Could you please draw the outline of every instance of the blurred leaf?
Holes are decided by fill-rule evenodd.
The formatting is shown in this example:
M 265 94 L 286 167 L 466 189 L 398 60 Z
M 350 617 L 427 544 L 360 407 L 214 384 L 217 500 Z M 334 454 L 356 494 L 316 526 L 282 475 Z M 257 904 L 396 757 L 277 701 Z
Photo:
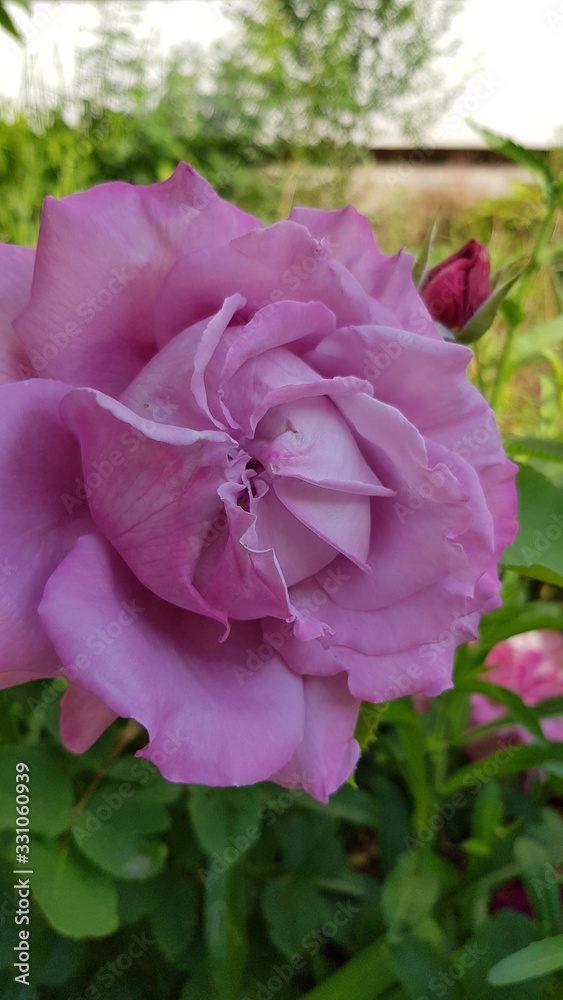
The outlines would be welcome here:
M 421 984 L 424 989 L 439 990 L 439 996 L 445 1000 L 458 1000 L 453 990 L 457 984 L 449 986 L 452 981 L 448 974 L 450 970 L 450 963 L 445 956 L 426 942 L 413 937 L 407 936 L 395 946 L 395 968 L 397 977 L 402 984 L 411 1000 L 421 1000 Z M 439 981 L 443 975 L 445 980 Z
M 523 744 L 504 747 L 494 753 L 477 761 L 461 767 L 446 780 L 441 789 L 441 794 L 445 797 L 460 789 L 486 781 L 493 775 L 513 774 L 536 767 L 540 767 L 550 760 L 563 761 L 563 743 L 547 742 L 545 746 Z
M 299 800 L 300 806 L 332 817 L 354 825 L 363 825 L 377 828 L 380 818 L 380 813 L 377 800 L 359 787 L 352 788 L 347 782 L 330 797 L 329 802 L 325 804 L 307 795 L 303 795 Z
M 521 456 L 549 461 L 563 462 L 563 442 L 550 439 L 544 439 L 529 437 L 504 436 L 503 441 L 506 452 L 510 457 Z
M 119 923 L 127 925 L 135 924 L 142 918 L 150 913 L 154 905 L 158 889 L 157 880 L 136 882 L 124 881 L 117 882 Z
M 202 786 L 191 786 L 189 797 L 189 811 L 196 835 L 204 851 L 210 855 L 217 854 L 222 863 L 231 864 L 250 848 L 259 836 L 262 819 L 262 805 L 259 790 L 253 786 L 237 788 L 214 788 Z
M 387 703 L 379 704 L 375 705 L 368 702 L 362 701 L 354 733 L 354 737 L 359 744 L 362 751 L 377 739 L 377 730 L 380 722 L 387 711 L 388 706 Z M 355 787 L 354 775 L 351 776 L 350 783 Z
M 518 503 L 518 519 L 519 529 L 515 541 L 504 553 L 501 559 L 502 566 L 516 569 L 524 575 L 563 587 L 563 545 L 561 541 L 563 534 L 563 491 L 557 488 L 546 478 L 530 466 L 521 465 L 517 475 Z
M 549 852 L 535 841 L 528 837 L 522 836 L 516 839 L 514 846 L 514 854 L 523 880 L 535 914 L 541 924 L 545 934 L 556 934 L 560 928 L 559 883 L 546 880 L 546 869 L 551 869 Z
M 475 798 L 472 821 L 473 835 L 490 848 L 497 839 L 498 831 L 502 824 L 504 810 L 501 791 L 498 782 L 491 778 L 478 792 Z
M 243 904 L 242 883 L 239 869 L 234 865 L 224 872 L 213 877 L 208 876 L 205 882 L 204 915 L 204 924 L 210 974 L 219 1000 L 234 1000 L 238 998 L 246 961 L 247 946 Z
M 468 321 L 455 335 L 455 340 L 461 343 L 468 344 L 478 339 L 488 331 L 493 322 L 501 304 L 512 287 L 523 274 L 525 269 L 521 268 L 512 276 L 496 286 L 489 296 L 482 304 Z
M 487 981 L 493 985 L 498 986 L 507 985 L 521 982 L 538 977 L 563 968 L 563 934 L 534 942 L 517 952 L 501 960 L 488 972 Z
M 523 333 L 519 333 L 514 339 L 507 361 L 505 372 L 506 378 L 510 377 L 524 365 L 529 363 L 543 354 L 545 350 L 555 345 L 563 346 L 563 314 L 542 323 Z
M 497 643 L 514 635 L 537 629 L 555 629 L 561 627 L 561 605 L 556 602 L 539 601 L 530 602 L 520 607 L 506 606 L 498 609 L 489 614 L 482 617 L 479 628 L 479 638 L 480 646 L 487 652 Z
M 78 814 L 72 828 L 73 837 L 81 852 L 98 867 L 121 879 L 141 880 L 154 876 L 161 868 L 167 856 L 167 847 L 160 841 L 144 835 L 166 830 L 170 825 L 170 816 L 165 808 L 145 794 L 144 790 L 135 790 L 126 784 L 104 783 L 88 800 L 85 809 Z
M 38 976 L 38 982 L 47 987 L 54 988 L 61 986 L 80 973 L 86 954 L 85 942 L 81 940 L 75 940 L 65 937 L 59 937 L 55 940 L 48 959 L 42 967 Z
M 165 956 L 172 960 L 184 951 L 193 937 L 198 916 L 196 891 L 193 883 L 170 872 L 164 874 L 157 880 L 155 897 L 151 919 L 153 929 L 158 946 Z
M 412 278 L 414 283 L 419 291 L 421 289 L 428 270 L 428 266 L 438 222 L 437 216 L 432 225 L 427 231 L 426 235 L 414 262 L 412 272 Z
M 29 781 L 24 783 L 29 790 L 30 828 L 34 833 L 55 836 L 67 829 L 71 822 L 71 810 L 74 800 L 74 795 L 71 781 L 47 752 L 35 747 L 20 746 L 0 746 L 0 829 L 15 830 L 16 808 L 16 764 L 22 762 L 28 765 Z
M 543 1000 L 544 995 L 541 984 L 529 984 L 527 988 L 517 986 L 508 988 L 500 987 L 491 988 L 487 983 L 487 973 L 493 966 L 512 952 L 527 945 L 537 937 L 537 925 L 524 914 L 512 909 L 506 908 L 485 919 L 474 937 L 466 942 L 463 951 L 466 955 L 465 972 L 462 982 L 463 990 L 463 1000 Z
M 405 928 L 414 928 L 430 914 L 440 895 L 440 882 L 436 873 L 421 870 L 422 858 L 421 853 L 401 854 L 397 865 L 384 883 L 382 901 L 382 912 L 388 928 L 397 934 Z
M 508 708 L 513 718 L 531 734 L 536 742 L 540 744 L 545 744 L 546 740 L 534 710 L 525 704 L 515 692 L 468 674 L 455 688 L 459 690 L 474 693 L 479 693 Z
M 303 996 L 301 1000 L 376 1000 L 384 994 L 386 990 L 396 982 L 396 976 L 388 943 L 383 940 L 377 940 L 340 967 L 335 973 Z
M 339 838 L 336 824 L 331 817 L 299 811 L 294 811 L 281 819 L 274 830 L 282 848 L 284 870 L 293 875 L 311 877 L 336 875 L 347 868 L 346 856 Z
M 32 845 L 34 866 L 31 884 L 33 894 L 49 922 L 56 931 L 71 938 L 94 937 L 104 937 L 114 932 L 118 926 L 117 893 L 111 880 L 74 854 L 71 849 L 53 841 L 42 842 L 34 840 Z
M 553 198 L 556 186 L 555 179 L 548 160 L 542 153 L 522 146 L 507 138 L 494 133 L 472 121 L 468 120 L 469 125 L 481 136 L 491 149 L 502 154 L 516 163 L 527 168 L 533 173 L 543 189 L 548 203 Z
M 289 878 L 284 876 L 269 882 L 264 890 L 262 898 L 262 909 L 270 930 L 270 937 L 275 946 L 288 958 L 304 952 L 308 954 L 320 952 L 323 925 L 330 921 L 335 909 L 342 908 L 343 904 L 331 904 L 320 892 L 314 882 L 304 878 L 298 879 Z M 351 905 L 352 912 L 357 912 L 358 908 L 356 903 Z

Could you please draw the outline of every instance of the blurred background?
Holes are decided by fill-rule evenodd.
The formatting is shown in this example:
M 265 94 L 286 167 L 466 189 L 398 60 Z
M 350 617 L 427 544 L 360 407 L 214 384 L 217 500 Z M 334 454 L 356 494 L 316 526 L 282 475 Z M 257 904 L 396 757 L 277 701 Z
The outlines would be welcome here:
M 557 0 L 137 0 L 4 0 L 0 7 L 4 31 L 0 32 L 0 239 L 28 245 L 35 243 L 42 201 L 47 193 L 59 197 L 114 178 L 145 185 L 168 177 L 179 160 L 189 160 L 224 196 L 268 222 L 285 217 L 295 203 L 334 209 L 352 202 L 371 222 L 380 247 L 389 254 L 404 245 L 414 252 L 438 217 L 435 259 L 442 259 L 473 236 L 487 245 L 494 266 L 529 258 L 542 209 L 531 172 L 489 148 L 471 127 L 470 120 L 547 154 L 559 169 L 563 131 L 559 76 L 563 43 L 563 5 Z M 547 383 L 541 389 L 537 371 L 517 379 L 499 419 L 507 431 L 536 429 L 538 408 L 545 406 L 550 427 L 558 404 Z M 561 310 L 563 264 L 558 250 L 538 275 L 526 301 L 526 322 L 546 321 Z M 497 341 L 493 335 L 486 350 L 495 361 Z
M 510 456 L 531 462 L 521 483 L 520 540 L 535 559 L 524 567 L 517 546 L 504 558 L 503 607 L 482 618 L 479 643 L 461 647 L 456 660 L 456 688 L 431 701 L 394 698 L 384 714 L 373 708 L 360 717 L 365 749 L 353 788 L 347 783 L 326 805 L 266 783 L 240 790 L 168 784 L 131 755 L 144 739 L 119 720 L 84 755 L 73 756 L 60 745 L 58 682 L 35 682 L 0 692 L 0 994 L 6 1000 L 297 1000 L 311 989 L 310 1000 L 425 1000 L 421 993 L 453 1000 L 551 1000 L 562 995 L 563 979 L 535 971 L 513 986 L 486 985 L 488 970 L 529 943 L 551 938 L 558 955 L 547 971 L 560 969 L 563 922 L 563 753 L 538 745 L 539 719 L 563 718 L 561 689 L 520 702 L 509 689 L 502 703 L 509 715 L 489 722 L 471 716 L 471 684 L 496 647 L 518 633 L 561 629 L 562 564 L 560 536 L 563 478 L 563 230 L 563 111 L 560 80 L 563 49 L 563 0 L 0 0 L 0 241 L 34 245 L 44 196 L 62 197 L 111 179 L 147 185 L 167 178 L 181 159 L 192 163 L 225 197 L 269 223 L 287 215 L 295 203 L 333 209 L 352 203 L 368 217 L 383 252 L 419 251 L 435 222 L 434 265 L 474 238 L 487 245 L 494 270 L 514 263 L 529 266 L 484 338 L 475 342 L 470 372 L 494 407 Z M 13 772 L 23 747 L 34 769 L 34 874 L 32 986 L 14 982 Z M 511 724 L 509 757 L 479 762 L 504 720 Z M 135 798 L 125 801 L 122 782 L 132 782 Z M 515 646 L 515 667 L 520 673 L 522 649 Z

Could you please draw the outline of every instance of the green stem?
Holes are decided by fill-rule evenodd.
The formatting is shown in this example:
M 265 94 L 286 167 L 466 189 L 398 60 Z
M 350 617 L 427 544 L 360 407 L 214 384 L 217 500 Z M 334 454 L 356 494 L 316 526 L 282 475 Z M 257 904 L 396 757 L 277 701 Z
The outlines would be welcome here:
M 545 215 L 538 234 L 531 258 L 522 275 L 515 294 L 516 301 L 519 305 L 524 302 L 533 277 L 540 267 L 539 255 L 548 237 L 555 215 L 555 206 L 549 206 Z M 498 365 L 490 402 L 492 408 L 496 409 L 502 388 L 517 326 L 510 324 L 508 329 Z
M 392 953 L 385 938 L 380 938 L 358 953 L 330 977 L 319 984 L 301 998 L 304 1000 L 375 1000 L 398 981 L 393 969 Z

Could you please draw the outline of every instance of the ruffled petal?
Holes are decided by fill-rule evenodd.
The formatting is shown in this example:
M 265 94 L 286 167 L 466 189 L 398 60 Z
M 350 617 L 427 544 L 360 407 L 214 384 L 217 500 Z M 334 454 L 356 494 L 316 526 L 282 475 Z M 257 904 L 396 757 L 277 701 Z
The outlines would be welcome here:
M 156 352 L 153 315 L 154 305 L 165 278 L 180 256 L 224 243 L 260 225 L 257 220 L 219 198 L 208 183 L 186 164 L 180 164 L 169 180 L 146 187 L 118 182 L 108 183 L 58 201 L 47 197 L 43 208 L 30 304 L 14 325 L 37 373 L 78 386 L 87 385 L 118 396 Z
M 71 391 L 61 408 L 66 424 L 79 438 L 86 484 L 91 484 L 90 506 L 94 520 L 105 537 L 112 543 L 141 581 L 163 599 L 190 610 L 214 617 L 226 624 L 226 614 L 206 602 L 192 582 L 195 564 L 208 529 L 218 518 L 224 507 L 217 491 L 225 479 L 228 463 L 227 454 L 236 442 L 221 431 L 194 431 L 144 420 L 121 404 L 99 393 L 86 389 Z
M 161 347 L 188 326 L 218 311 L 224 299 L 238 291 L 247 299 L 247 305 L 241 312 L 241 320 L 249 321 L 257 310 L 282 300 L 305 302 L 322 302 L 334 313 L 337 323 L 362 323 L 371 321 L 392 322 L 387 310 L 382 310 L 370 299 L 354 276 L 330 256 L 329 252 L 302 227 L 292 222 L 279 222 L 266 229 L 252 231 L 219 248 L 204 249 L 179 260 L 163 287 L 155 313 L 158 343 Z
M 293 209 L 288 218 L 306 227 L 313 236 L 326 242 L 334 259 L 340 262 L 355 276 L 367 293 L 377 301 L 380 314 L 376 322 L 386 323 L 385 309 L 391 319 L 390 326 L 399 326 L 433 339 L 440 338 L 435 325 L 412 280 L 413 257 L 402 250 L 391 256 L 384 255 L 377 247 L 369 221 L 351 205 L 342 209 L 331 211 L 299 207 Z
M 304 737 L 304 704 L 303 681 L 273 652 L 255 671 L 245 665 L 263 642 L 258 624 L 236 624 L 226 642 L 219 643 L 220 629 L 211 621 L 166 604 L 144 588 L 107 544 L 93 535 L 84 535 L 49 580 L 40 608 L 41 617 L 66 670 L 76 675 L 76 681 L 119 715 L 134 718 L 148 730 L 150 742 L 138 755 L 153 761 L 168 780 L 213 785 L 245 785 L 266 779 L 286 764 Z
M 289 789 L 303 789 L 320 801 L 327 802 L 330 795 L 345 782 L 354 769 L 360 754 L 360 748 L 354 736 L 360 705 L 360 701 L 349 694 L 344 673 L 334 677 L 320 679 L 308 677 L 304 679 L 305 707 L 305 732 L 303 740 L 288 763 L 273 776 L 273 780 Z

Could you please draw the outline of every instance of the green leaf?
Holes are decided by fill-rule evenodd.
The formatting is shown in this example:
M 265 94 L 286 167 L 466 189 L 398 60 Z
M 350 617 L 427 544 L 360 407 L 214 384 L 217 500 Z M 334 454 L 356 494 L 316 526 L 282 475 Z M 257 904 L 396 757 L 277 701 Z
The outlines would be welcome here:
M 466 956 L 463 983 L 464 989 L 463 996 L 464 1000 L 530 1000 L 543 1000 L 544 994 L 540 984 L 530 984 L 526 987 L 513 986 L 506 988 L 500 986 L 493 989 L 487 984 L 487 972 L 495 965 L 513 952 L 528 945 L 538 936 L 537 923 L 518 911 L 507 908 L 499 910 L 493 917 L 487 917 L 480 925 L 474 937 L 465 943 L 463 950 Z
M 337 790 L 330 798 L 328 803 L 322 803 L 305 794 L 299 799 L 300 806 L 330 816 L 335 819 L 344 821 L 354 825 L 377 827 L 380 820 L 380 812 L 377 801 L 361 788 L 351 787 L 347 782 Z
M 514 338 L 506 364 L 505 374 L 508 379 L 524 365 L 529 363 L 540 356 L 551 347 L 563 344 L 563 314 L 538 325 Z
M 333 876 L 347 870 L 346 856 L 339 837 L 336 823 L 330 816 L 296 810 L 283 817 L 275 827 L 275 834 L 282 848 L 284 870 L 295 876 Z
M 375 705 L 368 702 L 362 701 L 354 734 L 354 737 L 359 744 L 362 751 L 377 739 L 377 730 L 381 720 L 387 711 L 388 707 L 387 703 L 379 704 Z M 354 788 L 356 782 L 351 781 Z
M 232 865 L 223 873 L 206 878 L 204 904 L 204 926 L 210 972 L 219 1000 L 235 1000 L 238 996 L 246 962 L 247 946 L 243 906 L 243 890 L 240 872 L 236 865 Z
M 259 791 L 254 786 L 238 788 L 213 788 L 202 786 L 191 786 L 189 798 L 189 811 L 196 835 L 204 851 L 210 855 L 218 855 L 220 860 L 228 864 L 232 863 L 229 858 L 236 860 L 251 847 L 259 837 L 262 817 L 262 804 Z
M 262 898 L 262 909 L 270 931 L 270 937 L 276 948 L 288 958 L 295 954 L 308 953 L 319 947 L 318 940 L 322 933 L 322 926 L 329 921 L 337 907 L 323 896 L 314 882 L 304 878 L 296 879 L 283 876 L 269 882 L 264 891 Z M 356 903 L 352 905 L 353 912 L 357 911 Z
M 468 120 L 470 127 L 481 136 L 491 149 L 500 153 L 516 163 L 529 169 L 535 176 L 544 190 L 547 202 L 552 199 L 556 186 L 555 179 L 548 160 L 543 154 L 535 150 L 528 149 L 507 138 L 494 133 L 472 121 Z
M 0 2 L 0 26 L 20 41 L 21 41 L 21 36 L 18 30 L 2 4 Z
M 540 767 L 551 761 L 563 761 L 563 743 L 546 742 L 545 746 L 535 745 L 527 745 L 505 746 L 495 753 L 460 768 L 447 779 L 440 790 L 441 794 L 446 797 L 459 789 L 468 788 L 473 785 L 487 781 L 490 777 L 499 775 L 516 773 L 536 767 Z
M 117 892 L 111 880 L 73 853 L 72 849 L 54 841 L 41 842 L 33 840 L 33 873 L 30 877 L 33 894 L 44 914 L 55 931 L 72 938 L 93 937 L 106 937 L 118 928 Z
M 415 927 L 429 915 L 439 896 L 440 890 L 440 881 L 437 875 L 430 871 L 424 871 L 421 867 L 421 856 L 415 853 L 401 855 L 398 864 L 384 883 L 382 902 L 383 915 L 389 930 L 399 934 L 404 928 Z
M 353 1000 L 377 1000 L 397 981 L 389 945 L 385 940 L 377 940 L 355 956 L 348 962 L 342 966 L 330 977 L 302 996 L 301 1000 Z
M 397 977 L 407 992 L 411 1000 L 420 1000 L 421 994 L 421 984 L 429 983 L 433 980 L 437 981 L 441 974 L 445 975 L 447 984 L 453 982 L 448 977 L 450 962 L 436 949 L 426 942 L 413 937 L 407 936 L 395 946 L 396 962 L 395 966 Z M 440 996 L 446 1000 L 456 1000 L 451 986 L 445 985 L 443 980 L 440 984 Z
M 470 343 L 478 339 L 486 333 L 491 326 L 498 310 L 505 297 L 516 282 L 523 274 L 525 269 L 521 268 L 512 276 L 496 286 L 489 296 L 482 304 L 471 318 L 455 335 L 455 341 L 462 343 Z
M 136 790 L 126 783 L 105 783 L 90 798 L 85 809 L 77 815 L 72 828 L 73 837 L 81 852 L 98 867 L 121 879 L 140 880 L 152 877 L 161 869 L 167 855 L 167 847 L 159 840 L 151 838 L 145 835 L 167 830 L 171 822 L 169 812 L 142 790 Z
M 475 838 L 485 844 L 489 850 L 497 840 L 499 827 L 501 827 L 504 811 L 501 791 L 498 782 L 492 779 L 477 792 L 473 811 L 472 822 L 473 834 Z
M 192 940 L 197 921 L 197 896 L 193 883 L 169 872 L 163 874 L 157 881 L 151 920 L 154 933 L 159 948 L 168 959 L 173 960 L 183 952 Z
M 427 272 L 434 239 L 437 227 L 438 218 L 436 218 L 427 233 L 414 262 L 412 272 L 412 279 L 417 288 L 420 290 Z
M 29 790 L 29 810 L 30 828 L 35 833 L 50 836 L 56 836 L 68 828 L 71 822 L 71 811 L 74 800 L 73 788 L 69 778 L 49 755 L 40 749 L 20 746 L 2 746 L 0 750 L 0 829 L 14 830 L 16 826 L 16 764 L 22 762 L 28 765 L 29 781 L 24 783 Z
M 491 985 L 500 986 L 518 983 L 545 975 L 563 968 L 563 935 L 558 935 L 534 942 L 517 952 L 501 960 L 488 973 L 487 980 Z
M 501 560 L 502 566 L 516 569 L 524 575 L 563 587 L 563 491 L 557 488 L 545 477 L 530 466 L 522 465 L 517 475 L 518 503 L 518 518 L 519 530 L 514 543 L 505 552 Z
M 483 617 L 480 624 L 479 637 L 481 652 L 487 652 L 497 643 L 514 635 L 537 629 L 552 629 L 561 627 L 561 605 L 557 602 L 538 601 L 529 602 L 521 607 L 506 606 L 498 609 Z
M 514 458 L 524 456 L 529 458 L 550 461 L 563 462 L 563 442 L 550 439 L 544 439 L 529 437 L 504 436 L 503 443 L 506 451 L 509 456 Z
M 514 854 L 535 914 L 541 922 L 544 932 L 548 935 L 558 933 L 560 924 L 559 883 L 546 880 L 546 870 L 551 870 L 550 855 L 546 848 L 529 837 L 522 836 L 516 839 L 514 846 Z
M 523 726 L 534 738 L 537 743 L 545 744 L 546 740 L 536 715 L 535 710 L 526 705 L 516 693 L 500 686 L 489 682 L 473 675 L 468 675 L 456 686 L 457 690 L 470 693 L 479 693 L 508 708 L 513 718 Z

